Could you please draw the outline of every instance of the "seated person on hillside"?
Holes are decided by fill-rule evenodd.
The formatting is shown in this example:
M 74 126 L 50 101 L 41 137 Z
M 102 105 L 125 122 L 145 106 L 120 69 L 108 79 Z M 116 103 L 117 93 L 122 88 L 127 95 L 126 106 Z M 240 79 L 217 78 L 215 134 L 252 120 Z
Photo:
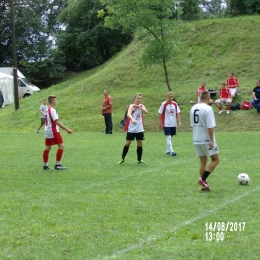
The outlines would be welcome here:
M 254 89 L 253 90 L 252 94 L 253 98 L 251 102 L 251 103 L 255 109 L 256 109 L 259 114 L 260 112 L 260 80 L 257 80 L 256 83 L 256 85 Z
M 196 94 L 196 98 L 198 102 L 199 104 L 200 102 L 200 96 L 202 92 L 208 90 L 205 88 L 206 84 L 205 82 L 202 82 L 201 85 L 197 90 Z
M 230 92 L 233 97 L 237 95 L 237 89 L 239 86 L 239 82 L 237 78 L 233 76 L 235 75 L 233 74 L 235 73 L 231 72 L 229 73 L 229 77 L 226 82 L 226 87 L 230 89 Z
M 219 115 L 220 114 L 223 112 L 222 107 L 222 105 L 226 105 L 227 107 L 227 114 L 229 114 L 231 105 L 232 104 L 232 100 L 233 98 L 231 94 L 230 89 L 226 87 L 225 83 L 222 83 L 221 86 L 221 88 L 219 92 L 219 100 L 218 98 L 215 102 L 215 106 L 216 105 L 219 111 Z

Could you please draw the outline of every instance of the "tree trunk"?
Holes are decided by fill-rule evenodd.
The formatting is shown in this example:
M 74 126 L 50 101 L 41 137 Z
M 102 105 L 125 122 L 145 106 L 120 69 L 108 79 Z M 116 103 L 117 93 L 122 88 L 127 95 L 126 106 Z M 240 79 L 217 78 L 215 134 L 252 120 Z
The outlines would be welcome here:
M 164 57 L 163 59 L 163 64 L 165 76 L 167 86 L 169 91 L 173 91 L 172 90 L 170 86 L 168 74 L 166 62 Z

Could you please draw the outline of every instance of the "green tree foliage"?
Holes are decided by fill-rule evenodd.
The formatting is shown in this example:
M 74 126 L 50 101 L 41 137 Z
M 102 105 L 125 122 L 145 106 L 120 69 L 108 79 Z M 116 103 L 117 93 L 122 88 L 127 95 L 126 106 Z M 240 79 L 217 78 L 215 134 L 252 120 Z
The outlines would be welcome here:
M 173 7 L 175 3 L 169 0 L 127 0 L 129 1 L 121 0 L 103 0 L 107 7 L 109 16 L 106 17 L 106 24 L 111 27 L 123 26 L 124 30 L 135 30 L 137 39 L 143 40 L 147 46 L 143 53 L 141 60 L 142 64 L 147 67 L 156 64 L 162 65 L 164 70 L 166 83 L 169 91 L 171 89 L 167 66 L 168 61 L 177 64 L 181 64 L 179 54 L 181 50 L 180 42 L 178 40 L 178 34 L 184 24 L 180 21 L 173 20 Z
M 198 20 L 200 17 L 200 13 L 199 0 L 186 0 L 184 1 L 180 1 L 180 6 L 182 10 L 182 13 L 180 17 L 183 20 Z
M 115 53 L 120 50 L 124 46 L 130 42 L 132 38 L 131 34 L 127 33 L 123 34 L 119 27 L 115 29 L 111 29 L 104 26 L 104 17 L 98 17 L 98 11 L 105 8 L 98 0 L 79 0 L 77 1 L 69 1 L 66 9 L 64 9 L 59 18 L 66 28 L 57 35 L 57 42 L 59 49 L 63 51 L 66 57 L 66 66 L 80 71 L 94 67 L 106 61 Z
M 47 81 L 50 85 L 53 79 L 55 81 L 60 78 L 60 73 L 63 73 L 64 69 L 60 60 L 56 60 L 52 58 L 52 47 L 55 33 L 60 27 L 60 23 L 57 22 L 57 17 L 65 5 L 65 0 L 40 1 L 38 0 L 15 0 L 15 25 L 17 58 L 18 68 L 24 69 L 24 64 L 26 64 L 25 72 L 23 69 L 23 71 L 32 82 L 41 86 L 46 86 Z M 0 30 L 0 66 L 12 66 L 12 37 L 10 15 L 10 0 L 2 0 L 0 4 L 1 11 L 0 12 L 1 25 Z M 52 75 L 49 79 L 45 77 L 38 77 L 40 76 L 32 73 L 39 64 L 49 64 L 49 66 L 58 66 L 53 70 L 54 74 L 47 74 Z M 42 74 L 44 74 L 42 69 Z
M 232 16 L 245 15 L 260 14 L 260 0 L 227 0 L 227 14 L 231 15 Z
M 200 0 L 201 14 L 201 18 L 216 17 L 220 17 L 225 15 L 226 9 L 226 1 L 222 0 Z

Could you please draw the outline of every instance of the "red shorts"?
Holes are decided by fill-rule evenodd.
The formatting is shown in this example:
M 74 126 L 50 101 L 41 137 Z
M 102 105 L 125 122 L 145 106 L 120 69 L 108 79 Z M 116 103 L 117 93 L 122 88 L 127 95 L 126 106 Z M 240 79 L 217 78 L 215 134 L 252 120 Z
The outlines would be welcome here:
M 45 144 L 46 146 L 50 146 L 63 143 L 63 140 L 61 135 L 58 131 L 58 133 L 54 134 L 54 138 L 49 139 L 45 139 Z

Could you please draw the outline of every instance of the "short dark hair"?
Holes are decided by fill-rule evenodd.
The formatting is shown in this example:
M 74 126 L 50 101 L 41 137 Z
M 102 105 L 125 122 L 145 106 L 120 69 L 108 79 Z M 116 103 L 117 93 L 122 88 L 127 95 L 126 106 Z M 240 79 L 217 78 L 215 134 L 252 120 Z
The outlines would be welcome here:
M 48 103 L 51 104 L 52 100 L 56 98 L 57 97 L 53 95 L 49 95 L 51 96 L 48 96 Z

